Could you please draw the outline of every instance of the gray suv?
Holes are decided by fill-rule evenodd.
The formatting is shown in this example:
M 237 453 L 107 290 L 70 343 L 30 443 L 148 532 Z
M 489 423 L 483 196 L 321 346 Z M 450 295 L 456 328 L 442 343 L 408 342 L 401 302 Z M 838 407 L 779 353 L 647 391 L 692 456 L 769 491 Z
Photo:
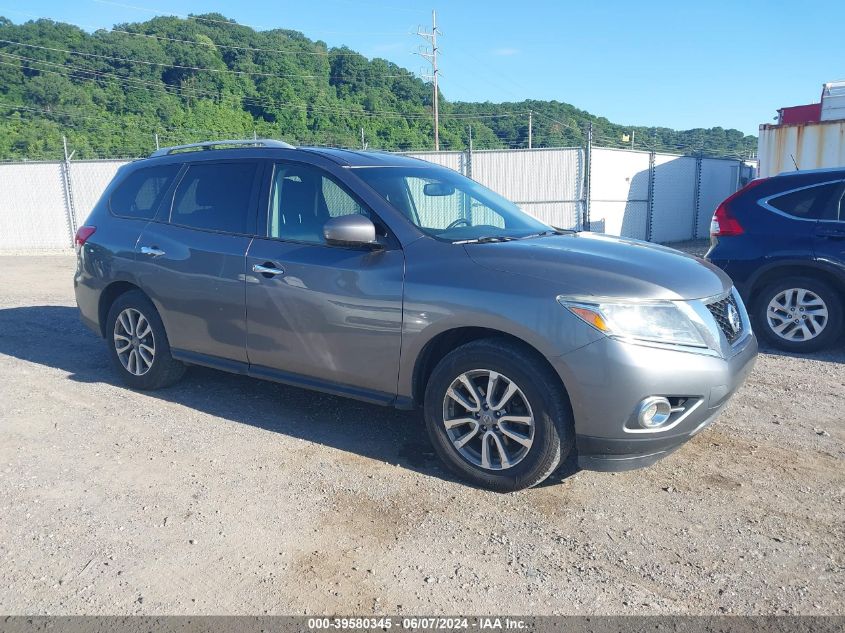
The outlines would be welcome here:
M 132 389 L 156 389 L 175 383 L 189 365 L 200 365 L 405 409 L 422 407 L 429 436 L 438 455 L 456 474 L 477 485 L 502 492 L 534 486 L 550 475 L 573 450 L 582 468 L 615 472 L 648 465 L 663 457 L 712 422 L 753 366 L 758 346 L 741 299 L 724 273 L 706 262 L 661 246 L 600 235 L 557 230 L 527 215 L 495 193 L 453 171 L 423 161 L 386 153 L 293 147 L 277 140 L 215 142 L 161 149 L 146 159 L 122 167 L 77 235 L 76 299 L 84 322 L 106 340 L 116 371 Z

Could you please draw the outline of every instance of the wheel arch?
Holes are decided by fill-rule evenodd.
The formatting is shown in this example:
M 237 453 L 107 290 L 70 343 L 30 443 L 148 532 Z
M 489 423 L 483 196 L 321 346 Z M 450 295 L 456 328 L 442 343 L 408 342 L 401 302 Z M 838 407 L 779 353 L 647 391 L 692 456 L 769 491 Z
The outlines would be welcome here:
M 774 281 L 788 277 L 807 277 L 825 282 L 841 293 L 845 294 L 845 276 L 819 263 L 812 262 L 795 262 L 783 263 L 769 267 L 759 273 L 752 283 L 751 290 L 749 294 L 749 302 L 752 307 L 756 307 L 762 291 Z
M 452 328 L 439 333 L 425 344 L 415 361 L 412 377 L 412 400 L 415 406 L 422 406 L 427 383 L 436 365 L 449 353 L 460 346 L 473 341 L 494 338 L 505 339 L 522 348 L 535 358 L 552 376 L 561 389 L 568 406 L 571 407 L 567 390 L 563 381 L 546 357 L 534 346 L 519 337 L 509 333 L 491 328 L 474 326 Z
M 100 295 L 98 307 L 98 319 L 101 336 L 106 337 L 106 322 L 110 308 L 119 297 L 128 292 L 135 290 L 143 292 L 140 287 L 133 283 L 123 280 L 112 282 L 104 288 Z

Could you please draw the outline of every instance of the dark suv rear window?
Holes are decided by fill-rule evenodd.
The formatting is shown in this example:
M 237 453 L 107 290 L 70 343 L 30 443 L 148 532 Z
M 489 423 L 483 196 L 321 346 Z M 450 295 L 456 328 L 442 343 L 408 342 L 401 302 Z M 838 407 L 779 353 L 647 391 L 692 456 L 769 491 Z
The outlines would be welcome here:
M 836 220 L 838 215 L 838 201 L 841 184 L 837 182 L 809 187 L 795 191 L 770 199 L 768 204 L 784 213 L 798 218 L 807 219 Z
M 112 194 L 109 201 L 109 207 L 114 214 L 119 216 L 133 218 L 152 219 L 161 202 L 181 166 L 175 164 L 139 169 L 133 172 L 122 182 Z
M 257 163 L 251 162 L 235 162 L 231 163 L 203 163 L 191 165 L 179 184 L 175 193 L 171 216 L 172 223 L 195 228 L 234 233 L 246 233 L 250 224 L 250 209 Z

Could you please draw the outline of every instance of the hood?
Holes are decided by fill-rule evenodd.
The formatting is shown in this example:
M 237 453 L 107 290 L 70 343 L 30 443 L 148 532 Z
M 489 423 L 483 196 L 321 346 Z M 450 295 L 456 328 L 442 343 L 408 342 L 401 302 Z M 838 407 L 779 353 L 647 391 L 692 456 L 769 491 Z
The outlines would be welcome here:
M 549 282 L 559 294 L 674 300 L 706 298 L 729 290 L 732 285 L 730 278 L 718 268 L 705 261 L 669 248 L 645 242 L 586 232 L 524 239 L 514 241 L 464 245 L 469 257 L 479 265 L 494 270 L 536 278 Z

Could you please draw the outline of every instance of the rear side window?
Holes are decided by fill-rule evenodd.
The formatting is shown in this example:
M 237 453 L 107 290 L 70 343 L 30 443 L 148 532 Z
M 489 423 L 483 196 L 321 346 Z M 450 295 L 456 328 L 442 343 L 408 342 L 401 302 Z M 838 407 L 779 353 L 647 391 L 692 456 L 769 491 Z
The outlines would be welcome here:
M 112 194 L 108 204 L 112 213 L 119 216 L 131 218 L 151 219 L 154 215 L 167 191 L 171 185 L 180 168 L 178 164 L 136 169 L 122 182 Z
M 845 183 L 843 183 L 838 194 L 835 194 L 832 202 L 833 212 L 833 216 L 831 219 L 845 222 Z
M 176 189 L 170 220 L 174 224 L 195 228 L 234 233 L 247 233 L 250 226 L 251 201 L 253 193 L 257 164 L 249 162 L 234 162 L 230 163 L 208 163 L 191 165 Z
M 838 218 L 838 206 L 840 187 L 840 183 L 828 183 L 802 189 L 772 198 L 767 202 L 770 206 L 796 218 L 820 220 L 834 220 Z

